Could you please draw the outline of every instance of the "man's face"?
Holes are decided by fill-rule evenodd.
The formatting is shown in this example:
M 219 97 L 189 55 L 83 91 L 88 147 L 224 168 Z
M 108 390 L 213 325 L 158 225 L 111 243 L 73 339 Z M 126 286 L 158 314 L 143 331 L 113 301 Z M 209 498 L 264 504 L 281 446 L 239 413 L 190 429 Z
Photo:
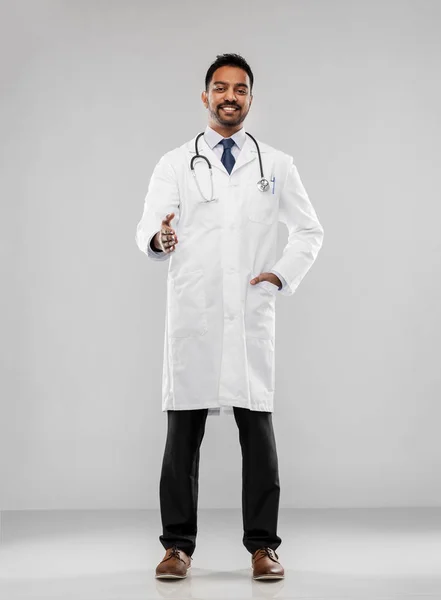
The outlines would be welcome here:
M 218 68 L 214 73 L 208 88 L 208 92 L 202 91 L 202 100 L 209 112 L 209 116 L 211 121 L 223 127 L 236 127 L 243 122 L 247 115 L 251 106 L 253 96 L 250 91 L 250 82 L 248 74 L 241 68 L 230 66 L 226 66 Z

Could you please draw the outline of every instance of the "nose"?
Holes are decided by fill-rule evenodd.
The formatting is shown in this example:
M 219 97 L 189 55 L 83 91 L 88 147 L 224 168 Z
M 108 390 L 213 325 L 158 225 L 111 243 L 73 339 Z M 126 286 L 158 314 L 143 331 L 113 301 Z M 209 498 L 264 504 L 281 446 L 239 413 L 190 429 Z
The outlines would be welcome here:
M 225 95 L 225 99 L 231 102 L 235 102 L 237 100 L 233 89 L 230 89 L 226 91 Z

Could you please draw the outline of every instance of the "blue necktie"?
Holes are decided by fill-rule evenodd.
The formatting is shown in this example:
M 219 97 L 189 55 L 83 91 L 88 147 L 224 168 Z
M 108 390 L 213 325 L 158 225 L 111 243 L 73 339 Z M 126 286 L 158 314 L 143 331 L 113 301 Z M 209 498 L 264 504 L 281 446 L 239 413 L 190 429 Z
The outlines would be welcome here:
M 231 151 L 231 149 L 235 143 L 231 138 L 223 138 L 220 143 L 223 145 L 224 149 L 222 156 L 221 161 L 227 170 L 230 175 L 235 163 L 235 159 Z

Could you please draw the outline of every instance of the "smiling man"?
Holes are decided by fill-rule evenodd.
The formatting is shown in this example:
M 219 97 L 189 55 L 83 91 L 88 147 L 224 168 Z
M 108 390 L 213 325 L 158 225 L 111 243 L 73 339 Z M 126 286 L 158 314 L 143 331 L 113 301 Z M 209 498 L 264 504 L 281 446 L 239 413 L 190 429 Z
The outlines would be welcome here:
M 158 538 L 167 552 L 155 570 L 158 578 L 186 578 L 196 546 L 198 485 L 200 448 L 208 415 L 234 415 L 238 429 L 242 456 L 242 488 L 243 544 L 250 553 L 254 579 L 284 578 L 284 570 L 275 551 L 281 543 L 277 530 L 280 490 L 277 452 L 272 420 L 275 389 L 275 306 L 278 295 L 292 296 L 314 261 L 322 245 L 323 230 L 301 181 L 292 157 L 257 140 L 242 126 L 252 105 L 254 76 L 245 59 L 234 53 L 217 57 L 206 73 L 202 101 L 208 112 L 208 124 L 204 132 L 161 157 L 152 174 L 136 236 L 138 247 L 154 261 L 168 261 L 167 293 L 162 382 L 162 411 L 167 412 L 167 434 L 160 481 L 160 505 L 163 532 Z M 278 221 L 288 228 L 288 240 L 281 256 L 277 258 Z

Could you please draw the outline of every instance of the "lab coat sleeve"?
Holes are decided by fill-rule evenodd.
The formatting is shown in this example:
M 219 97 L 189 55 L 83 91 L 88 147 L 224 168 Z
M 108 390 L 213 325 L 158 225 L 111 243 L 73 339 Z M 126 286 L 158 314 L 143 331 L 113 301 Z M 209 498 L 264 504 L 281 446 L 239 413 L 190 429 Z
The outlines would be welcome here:
M 277 271 L 273 269 L 272 268 L 270 272 L 273 273 L 280 279 L 281 283 L 281 289 L 286 286 L 286 281 L 282 275 Z M 280 291 L 279 289 L 278 291 Z
M 137 244 L 140 250 L 153 260 L 158 261 L 162 261 L 166 260 L 170 257 L 171 253 L 167 252 L 156 252 L 150 247 L 150 243 L 153 236 L 160 230 L 162 221 L 168 213 L 174 212 L 175 216 L 171 222 L 171 227 L 176 230 L 180 214 L 180 204 L 177 180 L 175 172 L 166 155 L 164 155 L 156 165 L 150 180 L 144 203 L 143 215 L 137 226 L 135 238 Z
M 324 235 L 324 231 L 302 183 L 297 169 L 291 156 L 285 182 L 280 195 L 279 214 L 279 220 L 287 226 L 288 232 L 288 241 L 279 260 L 273 265 L 273 269 L 281 274 L 286 281 L 279 293 L 288 296 L 292 295 L 314 262 L 322 245 Z
M 155 249 L 152 244 L 152 241 L 157 232 L 153 233 L 148 243 L 147 250 L 147 252 L 148 256 L 154 260 L 159 260 L 157 259 L 162 257 L 162 256 L 168 254 L 164 252 L 165 251 Z

